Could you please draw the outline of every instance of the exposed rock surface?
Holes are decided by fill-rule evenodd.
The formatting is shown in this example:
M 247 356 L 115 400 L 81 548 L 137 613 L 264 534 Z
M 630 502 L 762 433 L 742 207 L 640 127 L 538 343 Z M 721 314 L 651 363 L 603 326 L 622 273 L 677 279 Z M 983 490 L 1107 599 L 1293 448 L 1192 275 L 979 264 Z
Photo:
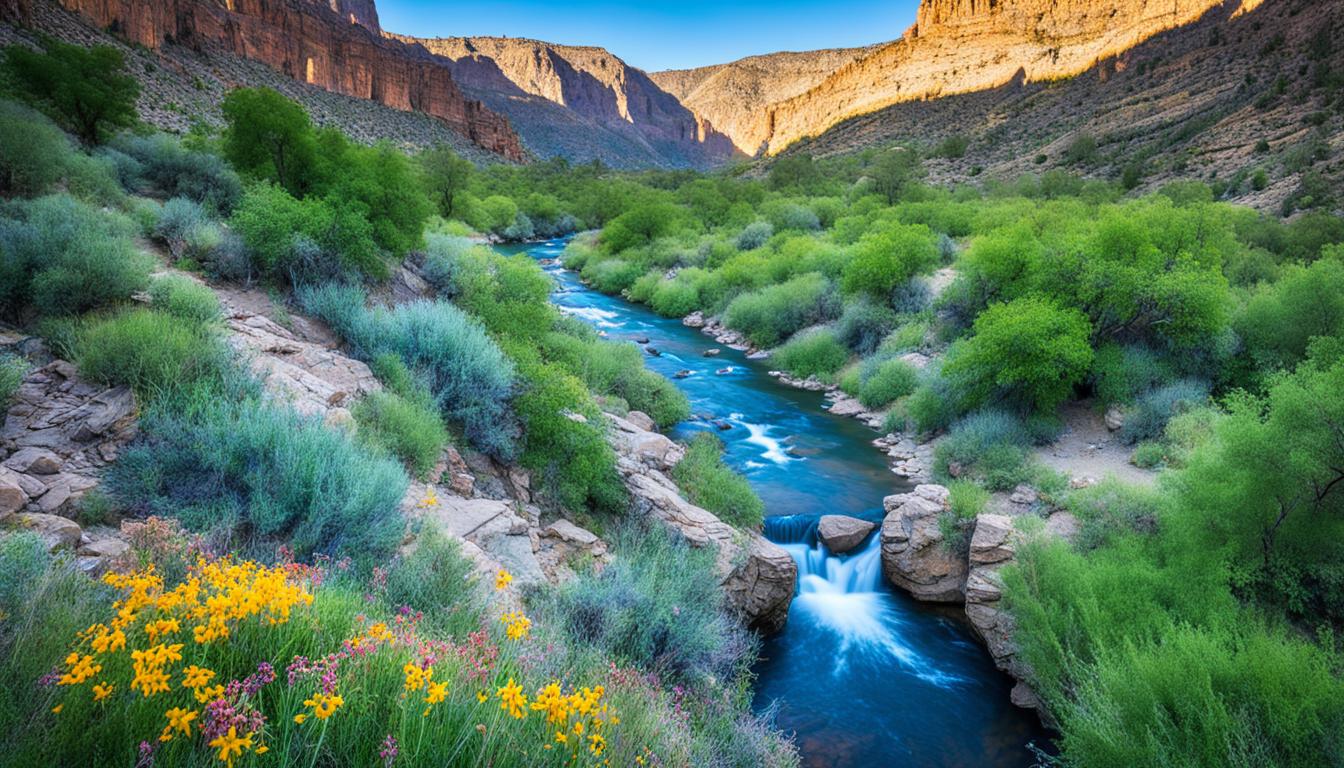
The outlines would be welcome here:
M 891 582 L 921 600 L 933 602 L 962 602 L 967 573 L 967 563 L 963 556 L 945 546 L 938 519 L 947 508 L 948 489 L 938 485 L 918 485 L 912 492 L 890 496 L 884 499 L 886 514 L 881 531 L 882 560 L 884 573 Z
M 49 515 L 71 515 L 84 494 L 97 485 L 99 471 L 116 457 L 121 449 L 135 434 L 136 403 L 132 392 L 124 387 L 108 388 L 83 381 L 72 364 L 58 360 L 30 372 L 15 397 L 0 428 L 0 519 L 21 510 Z
M 875 523 L 844 515 L 823 515 L 818 522 L 817 534 L 820 539 L 831 552 L 837 554 L 845 554 L 859 546 L 876 527 Z
M 455 80 L 472 95 L 508 117 L 529 148 L 541 156 L 561 155 L 579 163 L 598 159 L 616 167 L 689 166 L 703 167 L 721 162 L 736 154 L 732 142 L 655 83 L 647 74 L 599 47 L 569 46 L 522 38 L 458 37 L 428 39 L 391 35 L 395 39 L 420 46 L 449 61 Z
M 977 519 L 970 546 L 969 567 L 965 592 L 965 611 L 976 632 L 985 643 L 997 666 L 1020 681 L 1028 678 L 1029 670 L 1018 658 L 1018 648 L 1013 639 L 1015 624 L 1011 614 L 1000 608 L 1003 586 L 1000 570 L 1013 559 L 1021 537 L 1014 527 L 1014 518 L 1002 515 L 982 514 Z M 1035 699 L 1034 694 L 1027 698 L 1020 691 L 1015 697 L 1029 701 Z M 1026 688 L 1025 682 L 1018 685 Z
M 656 518 L 677 532 L 693 546 L 711 546 L 715 548 L 717 566 L 728 603 L 748 625 L 770 632 L 779 630 L 786 621 L 797 577 L 797 565 L 787 552 L 758 533 L 738 531 L 709 512 L 685 500 L 666 473 L 683 455 L 662 445 L 663 440 L 681 449 L 662 435 L 646 432 L 618 417 L 611 417 L 611 439 L 618 455 L 618 467 L 638 511 Z
M 184 44 L 203 53 L 224 52 L 257 61 L 309 85 L 386 105 L 392 108 L 429 114 L 485 149 L 511 160 L 524 159 L 522 146 L 506 119 L 460 92 L 445 62 L 418 48 L 378 36 L 376 14 L 368 0 L 332 0 L 331 5 L 313 0 L 299 3 L 280 0 L 227 0 L 221 3 L 204 0 L 168 0 L 152 4 L 143 0 L 60 0 L 63 6 L 104 29 L 114 29 L 132 43 L 154 50 L 168 43 Z M 28 22 L 33 3 L 25 0 L 5 7 L 6 17 Z

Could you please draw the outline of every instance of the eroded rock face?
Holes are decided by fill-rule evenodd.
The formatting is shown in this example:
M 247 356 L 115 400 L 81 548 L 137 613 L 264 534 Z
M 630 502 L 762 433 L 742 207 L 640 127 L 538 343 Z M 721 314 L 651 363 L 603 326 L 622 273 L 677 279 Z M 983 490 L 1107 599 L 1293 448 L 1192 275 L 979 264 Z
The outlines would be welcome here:
M 462 94 L 444 61 L 419 48 L 379 36 L 376 13 L 370 0 L 307 0 L 301 4 L 279 0 L 168 0 L 152 3 L 141 0 L 59 0 L 67 10 L 80 14 L 100 28 L 114 29 L 130 41 L 155 50 L 168 40 L 200 50 L 219 49 L 262 63 L 296 80 L 349 96 L 370 100 L 398 110 L 422 112 L 438 119 L 483 148 L 512 160 L 522 160 L 526 154 L 507 119 Z M 12 11 L 22 18 L 29 14 L 26 2 Z
M 931 602 L 958 602 L 962 600 L 967 574 L 966 560 L 958 553 L 944 546 L 938 518 L 947 508 L 948 489 L 939 485 L 919 485 L 911 493 L 894 495 L 884 499 L 884 507 L 887 512 L 881 531 L 883 571 L 889 580 L 918 599 Z
M 618 469 L 631 496 L 636 512 L 656 518 L 696 547 L 712 546 L 716 552 L 716 565 L 729 606 L 739 614 L 747 625 L 768 632 L 778 631 L 786 621 L 797 577 L 797 565 L 787 551 L 757 533 L 739 531 L 707 511 L 684 499 L 671 479 L 665 473 L 684 455 L 684 450 L 664 436 L 647 432 L 618 417 L 610 417 L 612 423 L 609 438 L 618 456 Z M 668 449 L 661 441 L 669 443 L 678 450 Z
M 108 388 L 83 381 L 72 364 L 57 360 L 28 373 L 0 427 L 0 519 L 21 511 L 53 515 L 70 515 L 84 495 L 97 485 L 99 473 L 135 435 L 136 405 L 132 392 L 124 387 Z
M 876 527 L 875 523 L 844 515 L 823 515 L 818 522 L 818 536 L 831 552 L 837 554 L 845 554 L 857 548 Z
M 968 575 L 965 589 L 966 613 L 977 633 L 985 643 L 997 666 L 1022 681 L 1029 672 L 1018 659 L 1018 649 L 1013 640 L 1015 624 L 1011 615 L 1000 607 L 1003 590 L 1003 584 L 1000 572 L 1003 566 L 1012 561 L 1021 538 L 1015 528 L 1013 518 L 1005 515 L 983 514 L 977 518 L 970 546 Z

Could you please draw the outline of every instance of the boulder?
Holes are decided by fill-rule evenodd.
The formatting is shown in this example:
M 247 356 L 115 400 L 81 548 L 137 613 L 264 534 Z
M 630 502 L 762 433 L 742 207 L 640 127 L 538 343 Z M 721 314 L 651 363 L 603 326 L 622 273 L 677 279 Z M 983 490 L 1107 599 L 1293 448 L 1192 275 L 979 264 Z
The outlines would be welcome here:
M 29 503 L 29 495 L 24 489 L 22 480 L 19 474 L 0 465 L 0 521 L 5 520 L 15 513 L 20 511 Z
M 559 582 L 566 581 L 574 577 L 575 573 L 572 566 L 583 563 L 590 564 L 599 570 L 612 560 L 606 545 L 597 535 L 563 518 L 552 523 L 542 531 L 539 538 L 538 559 L 550 579 Z
M 51 475 L 59 472 L 64 462 L 61 457 L 49 450 L 35 447 L 26 447 L 18 450 L 3 462 L 4 466 L 16 472 L 37 475 Z
M 1112 432 L 1117 431 L 1123 428 L 1125 421 L 1125 415 L 1123 410 L 1116 406 L 1112 406 L 1105 412 L 1104 419 L 1105 426 Z
M 840 393 L 829 408 L 829 412 L 835 415 L 844 416 L 855 416 L 865 413 L 866 409 L 858 399 Z
M 633 458 L 655 470 L 666 471 L 677 465 L 685 454 L 685 448 L 669 438 L 657 432 L 641 428 L 629 419 L 609 414 L 608 418 L 614 429 L 609 430 L 610 439 L 618 453 Z
M 643 412 L 637 410 L 633 410 L 626 413 L 625 420 L 637 427 L 645 431 L 652 432 L 656 430 L 656 425 L 652 418 Z
M 875 523 L 844 515 L 824 515 L 818 520 L 818 536 L 828 549 L 834 554 L 845 554 L 858 547 L 876 527 Z
M 883 500 L 887 514 L 882 524 L 881 537 L 883 571 L 889 581 L 908 592 L 917 599 L 930 602 L 962 602 L 967 573 L 967 562 L 963 555 L 946 547 L 938 518 L 947 510 L 948 489 L 938 485 L 918 485 L 911 493 L 892 495 Z
M 36 533 L 41 537 L 49 550 L 72 549 L 80 544 L 82 532 L 78 524 L 67 518 L 49 514 L 35 513 L 21 513 L 14 518 L 16 527 Z

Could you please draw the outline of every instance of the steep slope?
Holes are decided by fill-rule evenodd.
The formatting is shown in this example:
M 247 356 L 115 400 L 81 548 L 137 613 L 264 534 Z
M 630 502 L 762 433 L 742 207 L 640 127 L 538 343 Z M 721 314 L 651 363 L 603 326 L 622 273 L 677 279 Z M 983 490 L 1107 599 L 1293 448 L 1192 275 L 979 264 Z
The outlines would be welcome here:
M 650 78 L 696 114 L 730 137 L 740 151 L 753 156 L 759 151 L 769 132 L 766 106 L 795 97 L 811 89 L 836 70 L 872 52 L 875 47 L 815 50 L 804 52 L 782 52 L 748 57 L 730 63 L 683 70 L 670 70 L 651 73 Z
M 930 147 L 954 135 L 968 142 L 963 156 L 929 160 L 933 182 L 956 183 L 983 176 L 1002 178 L 1059 167 L 1148 189 L 1177 178 L 1198 178 L 1214 184 L 1228 198 L 1269 211 L 1283 212 L 1285 201 L 1302 208 L 1332 196 L 1344 203 L 1344 165 L 1339 162 L 1344 140 L 1344 48 L 1344 0 L 1278 0 L 1246 12 L 1235 2 L 1214 10 L 1195 23 L 1160 34 L 1067 80 L 1045 83 L 1012 82 L 994 89 L 898 104 L 844 122 L 790 150 L 825 156 L 899 143 Z
M 260 63 L 308 85 L 398 109 L 428 114 L 484 149 L 510 160 L 524 159 L 523 147 L 505 118 L 461 93 L 444 63 L 416 47 L 385 39 L 376 34 L 377 16 L 371 0 L 225 0 L 225 4 L 209 0 L 60 0 L 61 5 L 99 28 L 111 31 L 130 42 L 155 52 L 169 45 L 184 46 L 202 55 L 232 55 Z M 6 20 L 32 27 L 40 0 L 6 0 L 0 9 Z
M 581 162 L 597 159 L 618 167 L 660 166 L 677 167 L 703 167 L 720 162 L 735 154 L 732 142 L 658 86 L 647 74 L 601 48 L 558 45 L 529 39 L 484 37 L 423 39 L 385 33 L 389 38 L 419 47 L 450 62 L 454 78 L 470 94 L 508 117 L 531 150 L 541 156 L 559 155 Z
M 768 107 L 765 118 L 769 129 L 765 149 L 773 154 L 806 135 L 815 135 L 845 119 L 898 103 L 995 88 L 1017 79 L 1047 81 L 1076 75 L 1103 59 L 1113 56 L 1160 32 L 1193 22 L 1212 8 L 1225 4 L 1220 0 L 922 0 L 915 25 L 902 37 L 839 69 L 806 92 Z M 1227 0 L 1231 4 L 1250 9 L 1262 0 Z

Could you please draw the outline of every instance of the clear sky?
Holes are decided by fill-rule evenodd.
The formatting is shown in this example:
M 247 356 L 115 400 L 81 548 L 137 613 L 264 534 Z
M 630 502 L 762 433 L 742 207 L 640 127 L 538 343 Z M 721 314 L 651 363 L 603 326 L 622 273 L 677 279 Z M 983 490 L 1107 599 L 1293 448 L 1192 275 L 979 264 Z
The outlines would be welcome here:
M 756 54 L 778 51 L 860 46 L 898 38 L 913 22 L 918 0 L 752 0 L 738 3 L 691 0 L 618 3 L 605 0 L 576 0 L 549 3 L 530 0 L 475 0 L 449 3 L 438 0 L 379 0 L 377 4 L 381 25 L 390 31 L 422 37 L 449 36 L 505 36 L 534 38 L 556 43 L 603 46 L 630 64 L 651 71 L 721 63 Z

